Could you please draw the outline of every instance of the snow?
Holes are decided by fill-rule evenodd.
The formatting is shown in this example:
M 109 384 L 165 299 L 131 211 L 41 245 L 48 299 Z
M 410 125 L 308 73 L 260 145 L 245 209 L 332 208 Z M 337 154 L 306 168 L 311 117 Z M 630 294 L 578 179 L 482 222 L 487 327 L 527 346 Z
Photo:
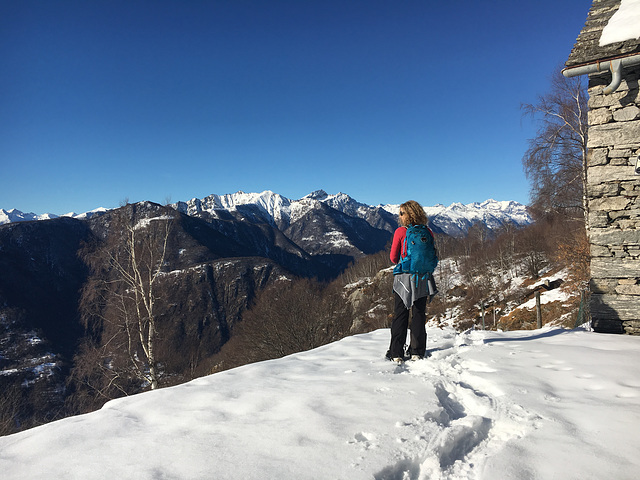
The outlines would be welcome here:
M 511 201 L 498 201 L 490 199 L 480 203 L 475 202 L 464 205 L 458 202 L 453 203 L 447 207 L 441 204 L 423 207 L 427 216 L 433 225 L 439 228 L 448 235 L 457 236 L 465 235 L 469 227 L 475 223 L 480 222 L 491 228 L 497 228 L 508 222 L 512 222 L 518 225 L 526 225 L 532 223 L 532 218 L 527 211 L 527 207 L 517 202 Z M 383 205 L 379 207 L 395 215 L 399 212 L 400 205 Z
M 50 219 L 57 218 L 57 215 L 47 213 L 39 215 L 30 212 L 28 213 L 24 213 L 14 208 L 15 209 L 4 210 L 6 209 L 0 209 L 0 225 L 8 223 L 24 221 L 45 220 Z
M 399 205 L 380 205 L 376 207 L 363 204 L 343 193 L 329 194 L 322 190 L 314 192 L 298 200 L 291 200 L 269 190 L 258 193 L 247 193 L 240 191 L 233 194 L 218 195 L 213 194 L 201 199 L 194 198 L 186 202 L 178 202 L 170 206 L 182 213 L 194 216 L 205 211 L 214 218 L 219 218 L 221 212 L 227 211 L 234 212 L 248 205 L 261 218 L 281 229 L 285 229 L 313 210 L 325 204 L 350 216 L 367 220 L 368 216 L 380 208 L 395 216 L 399 210 Z M 441 205 L 425 207 L 425 211 L 433 224 L 449 235 L 460 236 L 465 234 L 470 226 L 478 222 L 483 222 L 490 228 L 497 228 L 507 222 L 525 225 L 533 223 L 525 205 L 512 201 L 497 201 L 490 199 L 480 203 L 476 202 L 468 204 L 454 203 L 448 207 Z M 53 214 L 36 215 L 31 213 L 25 214 L 15 209 L 7 211 L 0 208 L 0 224 L 29 220 L 55 218 Z M 64 215 L 79 219 L 86 219 L 105 212 L 104 207 L 81 214 L 71 213 Z
M 549 291 L 540 288 L 540 302 L 542 305 L 553 302 L 568 302 L 575 294 L 575 292 L 560 288 L 556 288 Z M 538 287 L 557 280 L 562 280 L 570 277 L 570 273 L 566 268 L 552 275 L 543 276 L 536 282 L 529 287 L 529 289 L 534 290 Z M 535 297 L 518 306 L 518 309 L 523 308 L 533 310 L 536 306 L 536 300 Z M 515 284 L 522 284 L 522 278 L 516 278 Z
M 67 216 L 78 219 L 88 219 L 95 215 L 98 215 L 106 212 L 110 210 L 108 209 L 103 207 L 99 207 L 90 211 L 79 214 L 75 214 L 74 211 L 64 215 L 62 216 Z
M 174 220 L 174 217 L 172 216 L 163 215 L 163 216 L 154 217 L 141 219 L 133 228 L 133 230 L 138 230 L 148 228 L 152 222 L 163 221 L 169 221 Z
M 343 248 L 341 247 L 347 248 L 352 246 L 352 245 L 343 233 L 338 231 L 331 231 L 326 233 L 324 237 L 328 243 L 337 248 Z
M 640 0 L 621 0 L 620 6 L 603 29 L 599 43 L 600 47 L 613 43 L 640 38 Z
M 555 289 L 548 292 L 542 291 L 540 297 L 540 302 L 542 305 L 553 302 L 565 302 L 571 299 L 571 295 L 567 291 L 559 289 Z M 519 308 L 530 309 L 534 309 L 536 306 L 536 299 L 532 298 L 518 307 Z
M 0 208 L 0 225 L 17 222 L 27 221 L 46 220 L 58 218 L 60 216 L 50 213 L 46 213 L 38 215 L 33 213 L 25 213 L 15 209 L 6 210 Z M 87 219 L 94 215 L 103 213 L 107 211 L 107 209 L 101 207 L 81 214 L 77 214 L 71 212 L 61 216 L 66 217 L 70 217 L 78 219 Z
M 111 401 L 95 413 L 68 418 L 0 439 L 0 468 L 4 479 L 102 479 L 125 478 L 148 479 L 372 479 L 603 479 L 637 479 L 640 409 L 639 338 L 591 333 L 583 329 L 546 328 L 533 331 L 495 332 L 428 329 L 431 358 L 398 366 L 382 358 L 389 344 L 389 329 L 349 337 L 321 348 L 200 378 L 187 384 Z
M 286 220 L 288 216 L 291 202 L 290 200 L 269 190 L 266 190 L 260 193 L 247 193 L 239 191 L 233 194 L 226 194 L 222 195 L 214 194 L 208 196 L 202 199 L 193 198 L 188 202 L 178 202 L 172 206 L 182 212 L 190 215 L 194 215 L 202 211 L 206 211 L 210 213 L 214 213 L 219 210 L 228 210 L 232 211 L 236 210 L 238 206 L 247 205 L 255 205 L 264 214 L 265 218 L 270 218 L 276 221 Z

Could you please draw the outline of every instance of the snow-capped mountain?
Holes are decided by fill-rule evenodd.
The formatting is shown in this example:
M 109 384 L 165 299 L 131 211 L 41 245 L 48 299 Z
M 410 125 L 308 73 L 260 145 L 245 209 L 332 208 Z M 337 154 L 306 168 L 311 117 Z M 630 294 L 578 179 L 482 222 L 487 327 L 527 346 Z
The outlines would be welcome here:
M 498 201 L 490 199 L 480 203 L 476 202 L 464 205 L 460 203 L 455 203 L 447 207 L 440 205 L 424 208 L 427 214 L 433 224 L 449 235 L 458 236 L 464 235 L 473 224 L 482 223 L 492 230 L 499 228 L 506 223 L 513 223 L 520 226 L 532 223 L 532 218 L 527 211 L 526 206 L 514 201 Z
M 90 218 L 95 215 L 101 214 L 107 211 L 108 209 L 101 207 L 90 211 L 79 214 L 72 212 L 62 215 L 58 215 L 49 213 L 41 214 L 36 214 L 31 212 L 27 213 L 21 212 L 20 210 L 14 209 L 4 210 L 6 209 L 0 209 L 0 225 L 10 223 L 25 221 L 31 221 L 46 220 L 64 217 L 69 217 L 83 220 Z
M 170 206 L 181 212 L 193 216 L 201 215 L 205 213 L 214 218 L 219 218 L 227 212 L 239 212 L 257 219 L 261 219 L 281 229 L 285 229 L 310 211 L 318 208 L 323 203 L 337 210 L 350 216 L 365 218 L 367 211 L 373 208 L 356 201 L 346 194 L 329 195 L 321 190 L 312 193 L 298 200 L 292 200 L 268 190 L 261 193 L 246 193 L 241 191 L 231 194 L 219 195 L 213 194 L 201 199 L 194 198 L 186 202 L 178 202 Z
M 298 200 L 292 200 L 279 194 L 267 190 L 260 193 L 246 193 L 241 191 L 223 195 L 213 194 L 201 199 L 195 198 L 185 202 L 180 201 L 171 205 L 174 209 L 191 216 L 205 216 L 219 219 L 224 218 L 230 213 L 238 215 L 247 220 L 259 223 L 265 222 L 283 231 L 313 210 L 318 209 L 325 205 L 350 217 L 364 220 L 375 228 L 392 232 L 397 226 L 397 217 L 399 205 L 381 205 L 373 206 L 361 203 L 344 193 L 330 194 L 322 190 L 315 191 Z M 498 201 L 490 199 L 480 203 L 476 202 L 468 204 L 454 203 L 447 207 L 443 205 L 425 206 L 425 210 L 435 231 L 454 236 L 463 236 L 473 224 L 480 222 L 493 230 L 506 223 L 525 225 L 533 222 L 525 206 L 515 201 Z M 0 209 L 0 224 L 22 221 L 42 220 L 59 217 L 52 214 L 37 215 L 32 213 L 23 213 L 16 209 L 6 210 Z M 85 220 L 94 215 L 104 213 L 107 209 L 99 208 L 82 214 L 69 213 L 62 215 Z
M 527 211 L 526 206 L 514 201 L 498 201 L 491 199 L 482 202 L 476 202 L 468 204 L 454 203 L 447 207 L 441 204 L 424 208 L 431 224 L 438 230 L 453 236 L 464 236 L 470 227 L 477 223 L 482 223 L 493 231 L 506 223 L 511 223 L 522 226 L 532 223 L 533 219 Z M 380 207 L 397 216 L 399 210 L 399 205 L 385 205 Z
M 376 228 L 392 231 L 397 227 L 397 215 L 399 211 L 399 205 L 384 205 L 372 206 L 361 203 L 344 193 L 340 193 L 331 195 L 322 190 L 317 190 L 299 200 L 292 200 L 270 191 L 259 193 L 248 193 L 240 192 L 224 195 L 211 195 L 202 199 L 193 199 L 187 202 L 178 202 L 172 206 L 183 213 L 194 215 L 208 214 L 215 218 L 220 218 L 225 212 L 242 210 L 253 206 L 253 216 L 259 216 L 265 221 L 283 230 L 320 204 L 324 204 L 351 217 L 363 219 Z M 434 230 L 453 236 L 463 236 L 473 224 L 480 222 L 493 230 L 507 223 L 513 223 L 517 225 L 527 225 L 533 221 L 525 206 L 515 201 L 498 201 L 491 199 L 480 203 L 476 202 L 465 205 L 456 202 L 448 207 L 441 205 L 424 208 Z
M 15 222 L 26 221 L 43 220 L 47 219 L 58 218 L 58 216 L 53 214 L 45 214 L 39 215 L 32 213 L 25 213 L 20 211 L 16 209 L 11 209 L 7 210 L 3 209 L 0 209 L 0 225 L 3 224 Z
M 255 207 L 258 214 L 262 218 L 275 224 L 280 224 L 283 222 L 289 223 L 291 215 L 291 201 L 285 197 L 270 191 L 265 191 L 261 193 L 247 193 L 239 191 L 233 194 L 229 194 L 221 195 L 213 194 L 201 199 L 194 198 L 185 203 L 181 201 L 171 205 L 175 209 L 188 215 L 195 216 L 203 213 L 207 213 L 215 218 L 219 218 L 220 213 L 227 211 L 235 211 L 244 206 L 250 205 Z

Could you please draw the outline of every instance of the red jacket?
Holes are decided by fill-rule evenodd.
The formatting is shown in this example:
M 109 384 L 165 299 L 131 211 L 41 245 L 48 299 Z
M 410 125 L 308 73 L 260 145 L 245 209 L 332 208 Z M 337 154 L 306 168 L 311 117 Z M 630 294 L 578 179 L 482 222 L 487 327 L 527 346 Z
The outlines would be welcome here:
M 395 264 L 399 263 L 400 259 L 406 257 L 406 246 L 404 246 L 407 228 L 403 226 L 396 229 L 394 235 L 390 253 L 390 258 L 391 262 Z

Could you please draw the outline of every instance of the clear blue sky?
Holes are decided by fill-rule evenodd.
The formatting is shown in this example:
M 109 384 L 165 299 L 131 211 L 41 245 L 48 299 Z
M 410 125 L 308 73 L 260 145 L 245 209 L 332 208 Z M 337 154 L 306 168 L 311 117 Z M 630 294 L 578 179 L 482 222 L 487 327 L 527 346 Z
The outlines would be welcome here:
M 317 189 L 346 193 L 367 204 L 399 203 L 412 198 L 425 205 L 467 203 L 489 199 L 529 202 L 529 187 L 520 162 L 536 126 L 519 109 L 548 91 L 550 74 L 566 60 L 589 11 L 591 0 L 481 1 L 384 0 L 66 1 L 0 0 L 0 208 L 60 214 L 115 207 L 124 201 L 174 202 L 217 193 L 273 191 L 295 200 Z

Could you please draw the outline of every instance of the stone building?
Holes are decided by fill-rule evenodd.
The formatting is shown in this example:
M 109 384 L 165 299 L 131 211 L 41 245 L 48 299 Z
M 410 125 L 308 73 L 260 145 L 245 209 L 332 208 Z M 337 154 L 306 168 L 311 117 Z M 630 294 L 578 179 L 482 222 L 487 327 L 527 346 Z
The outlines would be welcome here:
M 640 68 L 640 2 L 627 0 L 594 0 L 583 28 L 566 63 L 564 76 L 588 75 L 589 106 L 588 118 L 587 199 L 589 212 L 588 231 L 591 259 L 591 312 L 593 329 L 598 332 L 640 334 L 640 95 L 639 90 Z

